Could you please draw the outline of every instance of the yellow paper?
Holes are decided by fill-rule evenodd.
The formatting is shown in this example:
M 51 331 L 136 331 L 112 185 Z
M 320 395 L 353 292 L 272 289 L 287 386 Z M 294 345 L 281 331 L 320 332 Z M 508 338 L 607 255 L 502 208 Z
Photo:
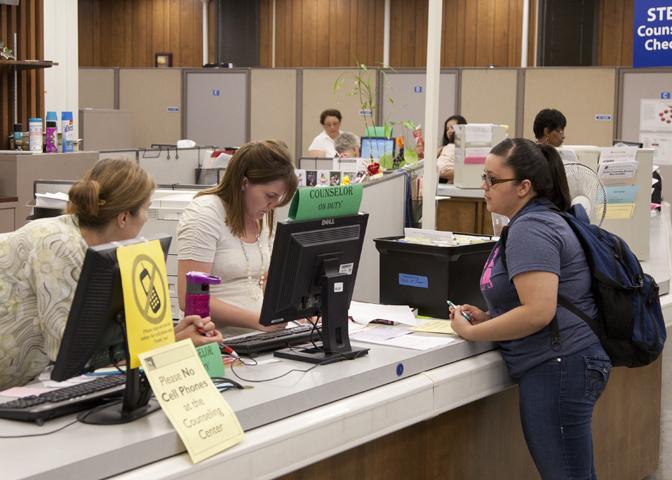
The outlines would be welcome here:
M 164 411 L 186 447 L 192 462 L 197 463 L 240 442 L 243 438 L 244 433 L 235 414 L 212 382 L 201 362 L 192 342 L 188 339 L 148 352 L 142 353 L 139 358 L 155 395 Z
M 455 335 L 455 333 L 451 327 L 451 323 L 449 320 L 423 319 L 418 318 L 419 326 L 412 327 L 411 330 L 418 332 L 434 333 L 449 334 Z
M 175 342 L 164 255 L 158 240 L 154 240 L 117 248 L 117 257 L 120 269 L 124 298 L 124 308 L 131 365 L 132 369 L 140 366 L 138 354 Z
M 607 204 L 605 219 L 629 219 L 633 217 L 635 208 L 635 203 L 622 203 L 618 204 L 614 203 Z M 602 207 L 600 206 L 597 212 L 598 219 L 602 214 Z

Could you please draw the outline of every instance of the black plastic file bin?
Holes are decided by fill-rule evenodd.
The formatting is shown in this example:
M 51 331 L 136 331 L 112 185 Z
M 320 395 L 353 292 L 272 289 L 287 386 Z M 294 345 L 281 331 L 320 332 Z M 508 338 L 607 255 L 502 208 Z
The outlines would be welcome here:
M 485 309 L 485 303 L 481 294 L 479 283 L 484 264 L 495 243 L 494 241 L 468 245 L 448 247 L 409 243 L 397 241 L 402 237 L 387 237 L 374 240 L 380 255 L 380 304 L 408 305 L 418 308 L 418 314 L 439 318 L 448 318 L 449 310 L 446 302 L 447 298 L 457 304 L 469 303 Z

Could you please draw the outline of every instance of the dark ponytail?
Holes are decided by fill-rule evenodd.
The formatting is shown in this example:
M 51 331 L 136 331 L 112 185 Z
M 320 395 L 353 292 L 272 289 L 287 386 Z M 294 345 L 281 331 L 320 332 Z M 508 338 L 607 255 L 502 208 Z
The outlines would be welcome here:
M 533 188 L 538 198 L 546 198 L 556 205 L 562 211 L 570 210 L 571 202 L 567 180 L 563 163 L 557 151 L 553 146 L 537 144 L 527 139 L 518 138 L 504 140 L 491 149 L 491 153 L 504 158 L 504 163 L 512 169 L 516 178 L 520 181 L 527 179 L 531 182 Z
M 554 146 L 547 144 L 536 144 L 540 149 L 547 162 L 553 184 L 551 189 L 547 193 L 546 197 L 550 200 L 562 211 L 566 211 L 570 209 L 571 205 L 571 198 L 565 168 L 561 158 Z

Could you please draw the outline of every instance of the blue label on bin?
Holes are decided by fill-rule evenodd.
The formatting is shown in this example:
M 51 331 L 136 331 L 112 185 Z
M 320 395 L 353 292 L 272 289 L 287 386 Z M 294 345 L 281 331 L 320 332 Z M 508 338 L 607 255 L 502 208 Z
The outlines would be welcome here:
M 428 277 L 426 276 L 413 275 L 409 274 L 399 273 L 399 285 L 408 286 L 418 288 L 428 288 Z

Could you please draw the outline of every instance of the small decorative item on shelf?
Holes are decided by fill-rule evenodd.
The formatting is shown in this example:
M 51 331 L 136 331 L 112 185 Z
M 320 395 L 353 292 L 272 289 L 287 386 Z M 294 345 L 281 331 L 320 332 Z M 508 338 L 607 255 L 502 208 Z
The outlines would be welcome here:
M 4 44 L 4 42 L 0 42 L 0 59 L 9 60 L 14 60 L 16 59 L 14 54 L 13 53 L 12 49 L 11 49 Z

